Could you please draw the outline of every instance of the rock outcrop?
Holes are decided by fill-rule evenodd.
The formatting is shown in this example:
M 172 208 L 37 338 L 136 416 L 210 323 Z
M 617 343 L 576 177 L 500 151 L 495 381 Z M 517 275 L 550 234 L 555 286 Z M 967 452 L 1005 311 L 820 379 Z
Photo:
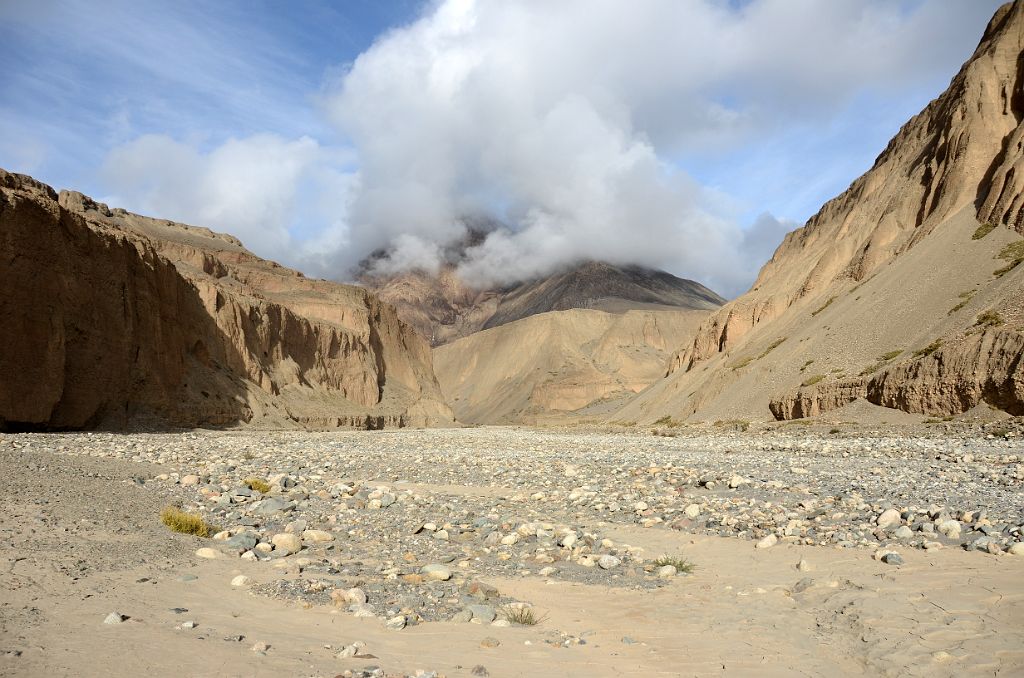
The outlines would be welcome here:
M 0 426 L 7 428 L 75 428 L 149 426 L 297 425 L 318 428 L 349 426 L 373 428 L 451 422 L 451 416 L 434 378 L 429 346 L 398 319 L 395 310 L 360 288 L 313 280 L 249 253 L 236 239 L 199 228 L 113 210 L 73 191 L 58 194 L 32 178 L 0 171 L 0 318 L 4 350 L 0 355 Z
M 1005 330 L 992 330 L 972 335 L 952 346 L 939 348 L 932 354 L 893 366 L 873 376 L 842 380 L 800 389 L 796 393 L 770 401 L 771 412 L 778 419 L 787 420 L 819 415 L 839 408 L 860 398 L 877 405 L 909 412 L 936 416 L 955 415 L 970 409 L 983 402 L 1016 416 L 1024 416 L 1024 333 Z
M 856 392 L 888 406 L 940 415 L 959 410 L 953 398 L 943 402 L 908 395 L 918 387 L 945 393 L 944 379 L 960 379 L 947 370 L 932 371 L 931 376 L 903 371 L 908 352 L 939 338 L 950 348 L 974 328 L 977 313 L 997 312 L 1007 333 L 1024 329 L 1020 300 L 1024 297 L 1018 256 L 994 278 L 995 261 L 1024 234 L 1024 2 L 1017 0 L 998 9 L 977 48 L 943 93 L 903 127 L 877 159 L 874 166 L 800 228 L 787 235 L 750 290 L 711 316 L 669 362 L 666 379 L 623 409 L 620 418 L 642 421 L 664 416 L 703 418 L 795 416 L 829 407 Z M 859 379 L 880 356 L 892 353 L 882 375 Z M 887 387 L 873 396 L 872 384 L 885 381 Z M 963 359 L 983 357 L 968 350 Z M 905 392 L 895 384 L 906 379 Z

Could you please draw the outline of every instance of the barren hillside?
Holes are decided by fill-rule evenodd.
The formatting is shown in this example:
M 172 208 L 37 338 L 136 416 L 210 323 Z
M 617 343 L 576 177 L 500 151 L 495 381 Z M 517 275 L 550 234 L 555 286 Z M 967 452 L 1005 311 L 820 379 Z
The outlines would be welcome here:
M 667 376 L 614 416 L 623 419 L 649 421 L 665 416 L 700 419 L 800 417 L 835 409 L 861 397 L 878 405 L 935 416 L 955 415 L 983 403 L 1013 414 L 1024 414 L 1024 265 L 1024 112 L 1024 2 L 1004 5 L 992 19 L 977 49 L 944 93 L 904 126 L 867 172 L 799 229 L 789 234 L 762 271 L 752 289 L 711 316 L 672 360 Z
M 559 420 L 582 408 L 606 409 L 647 387 L 661 376 L 673 346 L 683 337 L 689 336 L 708 312 L 634 310 L 622 313 L 578 309 L 537 314 L 473 334 L 435 349 L 434 356 L 439 382 L 459 420 L 468 423 L 505 423 Z

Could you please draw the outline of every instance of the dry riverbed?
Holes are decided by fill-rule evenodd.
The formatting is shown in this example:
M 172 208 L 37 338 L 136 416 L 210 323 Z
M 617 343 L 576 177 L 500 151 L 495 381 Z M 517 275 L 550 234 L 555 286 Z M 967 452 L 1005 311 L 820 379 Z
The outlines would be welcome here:
M 993 435 L 987 432 L 829 434 L 791 429 L 755 433 L 683 432 L 675 437 L 501 428 L 326 433 L 193 431 L 173 434 L 0 434 L 2 604 L 0 608 L 0 673 L 7 675 L 411 676 L 1020 675 L 1024 669 L 1024 448 L 1015 423 Z M 168 504 L 200 515 L 215 528 L 210 539 L 172 533 L 159 520 Z

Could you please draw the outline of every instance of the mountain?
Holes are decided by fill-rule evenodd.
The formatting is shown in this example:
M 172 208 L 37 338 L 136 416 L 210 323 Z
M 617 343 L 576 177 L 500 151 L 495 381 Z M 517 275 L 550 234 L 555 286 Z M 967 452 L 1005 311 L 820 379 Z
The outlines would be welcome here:
M 442 424 L 453 420 L 434 377 L 429 346 L 397 317 L 395 310 L 361 288 L 311 279 L 249 253 L 237 239 L 201 228 L 140 216 L 108 207 L 76 192 L 60 192 L 29 177 L 0 170 L 0 344 L 0 429 L 68 429 L 137 426 L 223 426 L 240 425 L 379 428 L 386 426 Z
M 460 422 L 476 424 L 532 423 L 563 420 L 570 415 L 593 415 L 612 409 L 659 379 L 674 347 L 693 332 L 710 311 L 696 310 L 631 310 L 618 314 L 594 309 L 575 309 L 535 314 L 466 336 L 434 349 L 434 364 L 441 387 Z
M 370 274 L 371 265 L 365 262 L 356 281 L 374 291 L 383 300 L 395 306 L 401 318 L 414 327 L 436 347 L 462 337 L 537 314 L 572 309 L 596 309 L 616 313 L 642 309 L 709 310 L 718 308 L 726 300 L 699 283 L 679 278 L 668 273 L 635 266 L 617 266 L 600 262 L 584 262 L 539 279 L 527 281 L 506 287 L 480 290 L 469 285 L 459 277 L 457 263 L 463 252 L 456 252 L 437 274 L 414 271 L 390 275 Z
M 1018 416 L 1024 412 L 1024 239 L 1024 1 L 1001 6 L 989 24 L 978 47 L 944 93 L 902 127 L 868 171 L 797 230 L 789 234 L 763 269 L 751 290 L 711 315 L 673 358 L 665 377 L 612 416 L 620 420 L 652 421 L 667 416 L 682 419 L 790 419 L 825 413 L 860 399 L 884 407 L 935 416 L 954 415 L 983 404 Z

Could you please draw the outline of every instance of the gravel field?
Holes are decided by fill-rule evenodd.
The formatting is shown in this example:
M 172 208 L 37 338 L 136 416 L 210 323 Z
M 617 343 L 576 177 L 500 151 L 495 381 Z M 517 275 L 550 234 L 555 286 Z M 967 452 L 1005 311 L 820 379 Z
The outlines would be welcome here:
M 315 433 L 246 431 L 116 434 L 11 434 L 0 436 L 0 461 L 9 472 L 3 535 L 12 585 L 19 589 L 18 567 L 34 553 L 48 553 L 56 574 L 74 582 L 147 567 L 167 577 L 193 567 L 231 567 L 231 587 L 267 604 L 326 610 L 402 636 L 423 625 L 534 633 L 536 643 L 564 649 L 588 644 L 581 631 L 555 627 L 550 601 L 530 594 L 529 582 L 629 595 L 670 597 L 708 577 L 698 544 L 749 554 L 799 549 L 789 596 L 814 586 L 811 561 L 848 557 L 896 578 L 914 552 L 938 562 L 956 552 L 956 562 L 1005 562 L 1019 574 L 1024 554 L 1024 445 L 1016 422 L 957 431 L 824 432 L 787 427 L 753 432 L 680 429 L 658 435 L 571 430 L 488 428 Z M 3 605 L 8 669 L 31 666 L 22 656 L 32 635 L 15 631 L 45 625 L 46 607 Z M 338 666 L 337 675 L 417 675 L 407 667 L 387 667 L 355 640 L 329 646 L 334 661 L 364 660 L 358 668 Z M 171 504 L 201 516 L 214 528 L 209 539 L 175 535 L 159 524 L 160 509 Z M 419 670 L 419 675 L 463 675 L 436 665 Z M 532 675 L 530 671 L 504 673 L 481 666 L 476 675 Z M 256 643 L 256 655 L 274 654 Z M 121 624 L 133 616 L 115 612 Z

